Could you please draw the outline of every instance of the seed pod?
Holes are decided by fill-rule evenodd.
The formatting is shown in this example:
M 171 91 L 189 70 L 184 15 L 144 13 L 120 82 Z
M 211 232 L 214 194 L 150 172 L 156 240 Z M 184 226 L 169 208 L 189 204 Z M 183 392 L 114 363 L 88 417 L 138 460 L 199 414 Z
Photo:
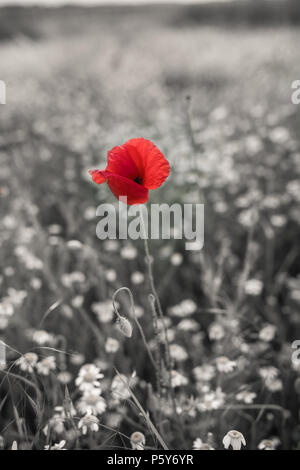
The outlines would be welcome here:
M 132 326 L 129 320 L 126 318 L 120 315 L 117 321 L 116 326 L 121 333 L 125 336 L 129 338 L 132 336 Z

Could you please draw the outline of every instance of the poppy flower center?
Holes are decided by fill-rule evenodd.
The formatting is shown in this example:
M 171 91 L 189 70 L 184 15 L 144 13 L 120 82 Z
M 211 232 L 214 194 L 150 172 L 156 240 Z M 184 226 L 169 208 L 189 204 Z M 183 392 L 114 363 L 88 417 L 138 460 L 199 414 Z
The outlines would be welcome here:
M 142 179 L 139 177 L 137 177 L 137 179 L 136 177 L 134 181 L 138 184 L 142 185 Z

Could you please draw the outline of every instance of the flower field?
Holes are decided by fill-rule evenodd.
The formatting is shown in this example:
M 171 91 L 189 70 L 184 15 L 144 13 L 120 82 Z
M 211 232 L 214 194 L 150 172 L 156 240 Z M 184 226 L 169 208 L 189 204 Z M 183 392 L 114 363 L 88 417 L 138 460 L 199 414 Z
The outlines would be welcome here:
M 7 105 L 0 105 L 0 266 L 0 339 L 4 345 L 0 373 L 0 447 L 7 449 L 224 449 L 300 449 L 300 360 L 296 360 L 292 343 L 300 339 L 300 227 L 300 107 L 291 103 L 291 83 L 300 77 L 299 31 L 285 27 L 245 28 L 178 26 L 133 15 L 124 21 L 113 19 L 86 26 L 73 33 L 50 31 L 38 41 L 24 37 L 0 43 L 0 77 L 7 85 Z M 99 240 L 96 235 L 96 207 L 102 203 L 118 204 L 106 185 L 95 186 L 88 173 L 91 168 L 105 168 L 108 150 L 138 136 L 154 141 L 170 163 L 170 175 L 161 188 L 151 192 L 148 203 L 205 203 L 205 242 L 202 251 L 185 251 L 185 240 L 148 240 L 148 251 L 141 240 Z

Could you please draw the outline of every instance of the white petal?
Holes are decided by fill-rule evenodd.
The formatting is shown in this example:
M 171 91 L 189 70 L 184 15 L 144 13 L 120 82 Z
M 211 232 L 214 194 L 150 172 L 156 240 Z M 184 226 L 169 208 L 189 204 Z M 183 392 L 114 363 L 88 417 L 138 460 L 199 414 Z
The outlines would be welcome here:
M 227 434 L 226 434 L 223 439 L 223 444 L 226 450 L 227 449 L 228 449 L 229 446 L 231 442 L 231 439 L 229 435 Z
M 232 438 L 231 443 L 233 450 L 240 450 L 241 448 L 241 439 L 239 438 L 237 439 L 233 439 Z

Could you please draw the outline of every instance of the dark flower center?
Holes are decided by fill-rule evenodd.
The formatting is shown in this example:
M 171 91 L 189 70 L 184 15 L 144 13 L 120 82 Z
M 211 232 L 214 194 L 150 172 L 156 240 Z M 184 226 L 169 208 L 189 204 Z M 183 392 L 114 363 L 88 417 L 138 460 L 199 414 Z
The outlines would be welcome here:
M 139 177 L 137 177 L 137 179 L 136 177 L 134 181 L 138 184 L 142 185 L 142 179 Z

